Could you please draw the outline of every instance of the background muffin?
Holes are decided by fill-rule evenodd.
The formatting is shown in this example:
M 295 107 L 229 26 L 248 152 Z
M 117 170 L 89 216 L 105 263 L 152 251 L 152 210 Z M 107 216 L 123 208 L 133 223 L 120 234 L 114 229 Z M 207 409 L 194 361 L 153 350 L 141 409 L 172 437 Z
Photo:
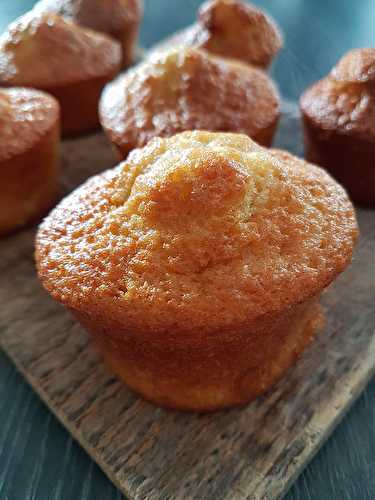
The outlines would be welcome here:
M 300 103 L 303 119 L 305 138 L 305 154 L 308 159 L 326 168 L 339 182 L 343 184 L 355 202 L 375 205 L 375 165 L 374 161 L 375 151 L 375 49 L 354 49 L 343 57 L 329 75 L 315 84 L 302 95 Z
M 136 44 L 140 22 L 142 15 L 142 4 L 140 0 L 41 0 L 36 4 L 35 9 L 39 12 L 50 12 L 60 15 L 85 27 L 105 33 L 117 39 L 121 43 L 123 62 L 123 66 L 128 66 L 134 61 Z
M 117 79 L 104 90 L 100 105 L 100 122 L 119 154 L 120 158 L 124 158 L 133 148 L 145 145 L 152 138 L 158 136 L 170 136 L 178 132 L 196 129 L 216 131 L 228 131 L 245 133 L 261 144 L 267 146 L 271 144 L 280 113 L 278 95 L 274 85 L 264 72 L 246 65 L 211 56 L 207 52 L 196 49 L 178 48 L 160 54 L 156 54 L 149 60 Z
M 41 225 L 37 239 L 36 261 L 42 283 L 54 298 L 70 309 L 93 336 L 111 366 L 128 385 L 149 399 L 162 405 L 195 410 L 208 410 L 247 402 L 270 387 L 292 364 L 314 335 L 317 325 L 317 301 L 322 291 L 350 262 L 357 229 L 354 212 L 344 190 L 324 171 L 282 152 L 273 153 L 260 147 L 244 135 L 200 132 L 188 132 L 166 139 L 154 139 L 144 149 L 134 151 L 126 162 L 90 180 L 63 201 Z
M 59 105 L 53 97 L 42 92 L 31 89 L 17 88 L 10 89 L 0 89 L 0 235 L 4 234 L 25 225 L 43 215 L 51 206 L 55 200 L 58 189 L 59 162 L 58 158 L 59 142 Z
M 206 50 L 213 54 L 232 59 L 236 59 L 245 63 L 265 69 L 271 64 L 272 60 L 281 48 L 283 43 L 280 31 L 274 21 L 266 14 L 252 5 L 239 0 L 209 0 L 200 7 L 196 23 L 190 27 L 159 45 L 159 48 L 168 48 L 174 45 L 180 45 L 194 47 Z
M 74 134 L 94 129 L 98 126 L 98 102 L 103 86 L 119 72 L 121 61 L 121 49 L 118 43 L 105 35 L 83 28 L 60 17 L 52 14 L 37 15 L 32 11 L 11 24 L 0 38 L 0 86 L 20 86 L 33 87 L 47 91 L 56 97 L 60 104 L 62 117 L 62 130 L 64 134 Z

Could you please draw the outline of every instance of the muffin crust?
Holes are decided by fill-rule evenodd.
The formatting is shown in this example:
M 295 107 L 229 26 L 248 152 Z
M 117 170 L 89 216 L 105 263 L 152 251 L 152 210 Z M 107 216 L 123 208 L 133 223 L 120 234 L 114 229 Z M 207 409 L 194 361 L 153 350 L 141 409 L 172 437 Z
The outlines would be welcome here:
M 102 125 L 121 158 L 125 158 L 132 149 L 143 146 L 152 138 L 158 136 L 167 137 L 179 132 L 196 129 L 203 130 L 240 132 L 245 133 L 261 144 L 267 146 L 271 144 L 280 113 L 278 94 L 272 82 L 262 71 L 242 64 L 211 56 L 203 50 L 186 49 L 173 49 L 164 53 L 156 54 L 150 59 L 108 85 L 104 91 L 101 99 L 99 112 Z
M 128 66 L 134 61 L 134 54 L 139 25 L 143 12 L 141 0 L 41 0 L 36 4 L 35 9 L 38 13 L 42 13 L 47 12 L 57 14 L 84 27 L 105 33 L 117 39 L 121 43 L 123 58 L 123 66 Z
M 315 162 L 327 169 L 335 178 L 345 186 L 353 200 L 359 203 L 370 204 L 375 204 L 375 169 L 373 159 L 375 152 L 375 49 L 354 49 L 342 58 L 328 76 L 315 84 L 305 92 L 300 101 L 305 133 L 305 151 L 307 159 Z
M 37 239 L 36 258 L 40 279 L 52 296 L 71 310 L 96 340 L 108 362 L 128 385 L 159 404 L 187 409 L 205 410 L 245 403 L 267 389 L 288 369 L 312 338 L 317 328 L 317 301 L 321 292 L 350 262 L 357 229 L 353 209 L 343 189 L 322 170 L 282 152 L 265 150 L 244 135 L 200 132 L 186 132 L 167 139 L 156 138 L 143 149 L 134 151 L 126 162 L 90 180 L 64 200 L 41 225 Z
M 121 50 L 118 43 L 106 36 L 80 27 L 53 14 L 37 15 L 32 11 L 14 22 L 0 38 L 0 86 L 18 86 L 33 87 L 48 91 L 59 100 L 62 112 L 62 124 L 63 132 L 68 134 L 94 128 L 98 125 L 97 108 L 100 93 L 105 84 L 118 73 L 121 59 Z

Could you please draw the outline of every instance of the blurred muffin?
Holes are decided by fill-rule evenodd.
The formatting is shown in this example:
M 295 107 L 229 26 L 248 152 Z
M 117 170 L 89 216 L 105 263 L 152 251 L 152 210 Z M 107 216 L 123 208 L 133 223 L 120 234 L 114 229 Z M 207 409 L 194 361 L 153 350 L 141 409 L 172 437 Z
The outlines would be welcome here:
M 238 60 L 251 65 L 266 68 L 271 64 L 272 60 L 281 48 L 283 43 L 281 33 L 272 19 L 260 10 L 249 4 L 238 0 L 209 0 L 202 5 L 198 13 L 197 23 L 160 44 L 159 49 L 178 45 L 189 46 L 204 49 L 215 55 Z
M 176 48 L 164 53 L 156 54 L 150 59 L 119 78 L 105 88 L 101 99 L 99 112 L 101 123 L 109 138 L 119 153 L 120 158 L 125 158 L 132 149 L 144 145 L 155 136 L 170 136 L 178 132 L 197 129 L 215 131 L 228 131 L 245 133 L 261 144 L 267 146 L 271 144 L 279 116 L 279 100 L 276 88 L 264 72 L 241 63 L 211 56 L 207 52 L 192 48 L 180 49 Z
M 55 200 L 58 189 L 58 183 L 59 163 L 58 158 L 59 140 L 59 105 L 53 97 L 42 92 L 31 89 L 17 88 L 10 89 L 0 89 L 0 235 L 8 233 L 37 219 L 49 209 Z
M 118 43 L 105 35 L 83 28 L 52 14 L 37 15 L 33 11 L 15 21 L 0 38 L 0 86 L 20 86 L 33 87 L 47 91 L 57 98 L 61 107 L 63 135 L 71 135 L 95 129 L 99 124 L 97 111 L 99 98 L 104 85 L 112 79 L 119 72 L 121 61 L 121 49 Z
M 201 132 L 186 132 L 167 139 L 156 138 L 143 149 L 133 151 L 128 160 L 117 167 L 91 179 L 60 203 L 40 226 L 36 246 L 36 260 L 41 282 L 54 298 L 69 308 L 92 335 L 112 368 L 129 386 L 150 400 L 164 406 L 203 411 L 245 403 L 266 390 L 282 376 L 312 339 L 319 321 L 317 302 L 321 293 L 350 262 L 357 229 L 353 208 L 344 190 L 324 171 L 286 153 L 263 149 L 244 135 Z
M 375 151 L 375 48 L 355 49 L 347 53 L 333 69 L 329 75 L 315 84 L 305 92 L 301 98 L 300 103 L 303 118 L 305 142 L 305 152 L 306 158 L 326 168 L 338 181 L 344 185 L 352 199 L 356 202 L 364 204 L 375 204 L 375 165 L 374 161 Z
M 35 8 L 37 12 L 51 12 L 62 16 L 78 24 L 91 29 L 105 33 L 115 38 L 121 43 L 123 59 L 123 66 L 128 66 L 133 62 L 135 51 L 139 27 L 142 15 L 142 4 L 140 0 L 41 0 L 36 4 Z

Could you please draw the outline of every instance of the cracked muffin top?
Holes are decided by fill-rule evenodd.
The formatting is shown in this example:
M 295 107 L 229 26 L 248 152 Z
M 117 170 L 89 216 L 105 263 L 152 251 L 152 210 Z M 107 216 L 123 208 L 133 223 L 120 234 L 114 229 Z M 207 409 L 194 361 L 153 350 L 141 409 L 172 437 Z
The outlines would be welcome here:
M 6 160 L 24 152 L 32 148 L 54 125 L 58 119 L 59 115 L 59 106 L 56 100 L 51 96 L 43 92 L 32 89 L 18 88 L 12 88 L 10 89 L 0 89 L 0 161 Z
M 40 278 L 55 299 L 74 309 L 117 317 L 125 313 L 129 327 L 150 334 L 170 329 L 205 333 L 234 328 L 256 317 L 300 302 L 321 292 L 350 261 L 357 230 L 353 208 L 344 190 L 323 170 L 283 152 L 263 149 L 245 135 L 194 131 L 182 133 L 167 139 L 155 138 L 145 148 L 133 151 L 125 163 L 89 180 L 59 204 L 42 224 L 38 232 L 36 257 Z
M 329 131 L 334 130 L 340 133 L 367 140 L 375 141 L 375 48 L 370 48 L 351 50 L 341 59 L 328 75 L 308 89 L 301 98 L 301 108 L 305 116 L 321 129 Z
M 72 84 L 94 78 L 99 78 L 115 72 L 120 67 L 121 55 L 121 49 L 118 42 L 103 34 L 79 26 L 56 15 L 48 13 L 38 15 L 35 11 L 31 11 L 12 23 L 0 38 L 0 85 L 33 86 L 39 88 L 57 87 Z
M 151 138 L 158 136 L 170 136 L 181 131 L 198 129 L 203 130 L 238 132 L 245 133 L 263 145 L 270 145 L 279 115 L 279 100 L 277 92 L 272 82 L 264 72 L 246 65 L 213 56 L 204 51 L 193 48 L 178 48 L 157 54 L 108 85 L 103 93 L 100 105 L 100 114 L 101 122 L 111 141 L 114 142 L 124 157 L 134 148 L 145 145 Z

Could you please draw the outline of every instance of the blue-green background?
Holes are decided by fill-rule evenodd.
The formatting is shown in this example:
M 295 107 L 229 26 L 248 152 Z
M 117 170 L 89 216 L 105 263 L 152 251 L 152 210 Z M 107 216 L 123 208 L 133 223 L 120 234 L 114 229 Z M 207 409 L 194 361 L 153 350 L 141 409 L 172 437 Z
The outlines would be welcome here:
M 111 500 L 123 498 L 81 448 L 72 439 L 34 394 L 4 355 L 0 351 L 0 500 Z M 375 46 L 375 0 L 259 0 L 253 2 L 269 11 L 279 23 L 285 35 L 285 47 L 275 64 L 272 71 L 283 96 L 296 100 L 307 85 L 325 74 L 339 57 L 351 47 Z M 290 490 L 286 500 L 375 500 L 375 380 L 367 389 L 334 434 Z M 199 0 L 145 0 L 145 15 L 141 33 L 141 44 L 146 47 L 193 21 Z M 0 32 L 14 18 L 28 9 L 34 2 L 30 0 L 0 0 Z

